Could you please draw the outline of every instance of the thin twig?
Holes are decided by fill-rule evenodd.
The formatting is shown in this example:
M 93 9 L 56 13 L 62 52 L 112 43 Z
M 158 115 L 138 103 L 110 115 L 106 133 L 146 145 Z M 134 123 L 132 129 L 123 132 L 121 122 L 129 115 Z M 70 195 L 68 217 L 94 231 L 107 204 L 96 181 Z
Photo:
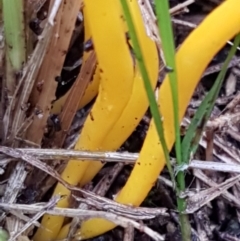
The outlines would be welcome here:
M 188 0 L 184 2 L 180 4 L 179 4 L 174 7 L 170 9 L 170 13 L 171 15 L 176 14 L 181 11 L 182 11 L 188 6 L 194 3 L 196 1 L 194 0 Z
M 240 173 L 240 165 L 238 164 L 230 164 L 222 163 L 218 162 L 208 161 L 192 160 L 189 165 L 188 168 L 194 169 L 205 170 L 217 171 L 229 173 Z
M 59 8 L 61 4 L 62 0 L 55 0 L 55 1 L 50 14 L 48 20 L 49 24 L 53 26 L 54 26 L 54 20 Z
M 128 218 L 111 213 L 107 212 L 97 211 L 88 210 L 84 210 L 65 208 L 58 208 L 54 207 L 56 208 L 44 210 L 49 214 L 52 215 L 62 215 L 66 217 L 72 217 L 93 218 L 97 218 L 95 217 L 107 219 L 112 222 L 116 223 L 116 224 L 125 228 L 131 225 L 142 232 L 144 232 L 148 235 L 155 240 L 165 240 L 163 236 L 152 230 L 146 226 Z M 39 205 L 33 204 L 35 205 L 14 204 L 0 203 L 0 207 L 6 210 L 12 209 L 16 210 L 20 210 L 23 212 L 31 214 L 33 213 L 40 212 L 42 211 L 43 205 Z
M 47 204 L 42 207 L 42 210 L 35 214 L 34 217 L 25 224 L 20 231 L 19 231 L 11 237 L 10 238 L 8 241 L 13 241 L 17 240 L 17 238 L 33 224 L 41 217 L 48 211 L 46 210 L 51 210 L 57 203 L 60 199 L 61 198 L 56 196 L 52 198 Z
M 138 157 L 138 153 L 118 152 L 100 152 L 80 151 L 76 150 L 54 149 L 48 149 L 28 148 L 16 148 L 15 150 L 23 153 L 29 155 L 31 155 L 39 159 L 48 161 L 51 160 L 65 160 L 69 159 L 80 160 L 84 159 L 85 160 L 100 160 L 106 162 L 119 162 L 134 163 L 135 161 Z M 2 161 L 5 157 L 5 155 L 0 155 L 0 160 Z

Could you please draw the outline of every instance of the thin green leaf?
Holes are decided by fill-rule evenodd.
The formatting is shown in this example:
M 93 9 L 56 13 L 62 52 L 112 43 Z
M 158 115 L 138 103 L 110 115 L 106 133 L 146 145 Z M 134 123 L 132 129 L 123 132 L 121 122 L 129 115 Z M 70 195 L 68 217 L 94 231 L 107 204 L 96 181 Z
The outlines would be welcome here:
M 133 45 L 133 49 L 137 60 L 142 77 L 149 102 L 151 111 L 155 124 L 158 135 L 163 149 L 167 167 L 171 176 L 173 182 L 175 184 L 173 171 L 170 162 L 169 152 L 166 143 L 163 130 L 162 119 L 157 103 L 155 99 L 154 91 L 152 89 L 150 81 L 147 70 L 146 68 L 144 59 L 138 39 L 134 24 L 131 15 L 128 5 L 127 0 L 120 0 L 123 8 L 124 15 L 128 25 L 130 37 L 132 41 Z
M 6 85 L 8 92 L 9 96 L 12 96 L 14 92 L 18 81 L 17 77 L 21 71 L 26 60 L 26 54 L 25 37 L 24 14 L 24 7 L 23 9 L 24 1 L 22 0 L 17 1 L 13 0 L 2 0 L 1 2 L 2 6 L 4 26 L 5 39 L 6 49 Z
M 189 163 L 190 156 L 194 154 L 196 151 L 198 147 L 199 141 L 204 130 L 204 128 L 210 116 L 215 103 L 216 99 L 217 98 L 223 82 L 227 71 L 227 68 L 239 45 L 240 41 L 240 34 L 238 34 L 235 38 L 234 43 L 230 50 L 221 70 L 213 86 L 206 96 L 197 110 L 190 124 L 182 142 L 182 146 L 185 146 L 182 150 L 183 161 L 187 163 L 188 161 Z
M 172 98 L 174 117 L 175 139 L 175 145 L 177 164 L 182 165 L 183 164 L 182 159 L 182 151 L 180 131 L 179 114 L 178 91 L 178 87 L 177 72 L 175 60 L 175 50 L 173 34 L 170 14 L 169 11 L 169 0 L 155 0 L 156 12 L 157 14 L 158 26 L 160 34 L 162 46 L 166 63 L 166 69 L 169 73 L 168 74 L 170 82 Z M 186 200 L 180 197 L 180 192 L 185 192 L 185 180 L 184 171 L 180 170 L 177 174 L 177 200 L 179 215 L 182 236 L 182 240 L 187 241 L 191 241 L 191 229 L 188 217 L 188 215 L 182 213 L 186 210 Z
M 169 11 L 169 4 L 168 0 L 155 0 L 156 12 L 157 13 L 158 25 L 163 50 L 166 63 L 166 69 L 169 73 L 168 74 L 170 81 L 172 97 L 173 106 L 174 114 L 174 122 L 176 142 L 176 151 L 177 161 L 179 164 L 182 163 L 181 158 L 181 146 L 180 127 L 179 123 L 178 92 L 178 88 L 177 73 L 175 59 L 175 49 L 174 40 L 171 22 L 171 19 Z
M 169 4 L 167 0 L 155 0 L 156 11 L 157 15 L 158 22 L 158 26 L 161 38 L 162 46 L 166 63 L 166 70 L 170 73 L 168 73 L 171 89 L 173 107 L 174 115 L 175 141 L 176 140 L 175 144 L 176 152 L 176 158 L 178 165 L 182 165 L 181 144 L 180 128 L 179 119 L 179 114 L 178 93 L 178 89 L 177 72 L 175 60 L 175 49 L 171 21 L 169 10 Z M 177 180 L 178 186 L 180 191 L 184 191 L 185 187 L 184 172 L 180 170 L 177 175 Z M 182 205 L 182 209 L 184 209 Z

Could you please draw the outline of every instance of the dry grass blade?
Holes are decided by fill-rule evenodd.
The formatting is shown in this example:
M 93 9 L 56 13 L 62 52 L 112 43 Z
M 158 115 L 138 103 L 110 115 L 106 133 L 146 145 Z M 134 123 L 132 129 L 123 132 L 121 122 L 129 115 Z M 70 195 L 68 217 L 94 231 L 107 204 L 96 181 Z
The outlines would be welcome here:
M 85 218 L 89 218 L 101 215 L 102 214 L 111 213 L 109 214 L 118 215 L 115 213 L 100 211 L 79 209 L 69 208 L 61 208 L 53 207 L 49 209 L 44 209 L 44 204 L 29 204 L 31 205 L 23 204 L 14 204 L 0 203 L 0 207 L 6 211 L 12 211 L 10 212 L 17 211 L 21 211 L 26 214 L 35 214 L 43 211 L 43 208 L 45 213 L 52 215 L 63 216 L 71 218 L 78 217 L 82 219 Z M 132 220 L 141 220 L 150 219 L 157 216 L 162 214 L 156 214 L 155 216 L 151 215 L 148 216 L 146 215 L 142 217 L 139 215 L 136 217 L 133 216 Z M 122 212 L 121 216 L 128 218 L 130 218 L 128 215 L 123 212 Z M 166 212 L 166 214 L 162 216 L 168 216 Z M 138 209 L 141 210 L 141 208 Z M 150 212 L 150 207 L 149 210 Z
M 232 146 L 228 145 L 219 134 L 215 134 L 214 143 L 214 147 L 213 152 L 214 156 L 218 158 L 220 160 L 225 163 L 234 164 L 239 163 L 239 161 L 240 151 Z M 204 148 L 206 148 L 206 142 L 205 137 L 206 139 L 205 131 L 202 135 L 202 139 L 200 141 L 200 145 Z M 187 118 L 184 118 L 182 125 L 185 126 L 191 121 Z M 221 153 L 219 153 L 218 149 L 222 150 L 221 151 Z
M 182 2 L 184 3 L 179 4 L 174 7 L 170 9 L 170 13 L 173 15 L 178 14 L 180 12 L 184 11 L 186 8 L 187 7 L 195 2 L 195 0 L 188 0 L 186 1 Z
M 7 230 L 11 233 L 12 232 L 16 233 L 15 229 L 16 230 L 18 231 L 20 229 L 18 228 L 21 224 L 21 228 L 23 225 L 23 223 L 26 223 L 31 221 L 31 218 L 24 214 L 19 210 L 15 210 L 11 209 L 12 210 L 5 210 L 13 216 L 10 216 L 6 217 L 6 226 Z M 37 221 L 35 221 L 34 224 L 36 227 L 40 227 L 40 223 Z M 13 230 L 15 231 L 12 231 Z
M 44 210 L 46 213 L 54 215 L 62 215 L 66 217 L 75 217 L 90 218 L 94 217 L 103 218 L 115 223 L 120 226 L 126 228 L 130 225 L 131 225 L 135 228 L 145 233 L 149 236 L 154 240 L 159 241 L 165 240 L 163 236 L 154 231 L 146 226 L 135 221 L 131 219 L 114 214 L 109 212 L 95 211 L 88 210 L 88 211 L 84 210 L 65 208 L 52 208 L 54 209 L 50 209 Z M 26 213 L 32 213 L 41 212 L 42 210 L 42 206 L 38 205 L 30 205 L 10 204 L 0 203 L 0 207 L 4 208 L 6 210 L 12 209 L 17 210 L 21 210 Z
M 83 65 L 81 69 L 80 73 L 69 93 L 66 101 L 63 107 L 62 111 L 58 117 L 61 124 L 61 130 L 58 132 L 56 132 L 54 138 L 46 141 L 45 145 L 50 146 L 58 147 L 62 147 L 71 125 L 78 108 L 78 104 L 84 93 L 86 88 L 90 81 L 93 75 L 96 65 L 96 57 L 94 52 L 92 52 L 88 59 Z M 45 183 L 45 187 L 39 190 L 39 196 L 42 196 L 50 187 L 54 185 L 55 181 L 50 179 L 46 177 L 48 176 L 40 171 L 36 171 L 33 175 L 29 176 L 26 182 L 28 184 L 33 182 L 37 178 L 40 182 Z M 59 166 L 57 162 L 51 162 L 51 167 L 60 172 L 65 166 L 62 161 Z M 46 179 L 47 178 L 47 182 Z
M 139 7 L 140 7 L 144 22 L 145 22 L 145 26 L 146 32 L 150 38 L 156 42 L 158 46 L 160 51 L 162 51 L 160 46 L 161 44 L 160 36 L 159 35 L 158 28 L 156 22 L 156 17 L 151 6 L 150 1 L 146 0 L 138 0 Z
M 38 168 L 39 169 L 47 173 L 53 177 L 63 185 L 67 188 L 71 190 L 81 191 L 81 189 L 77 188 L 76 188 L 73 186 L 64 181 L 58 173 L 53 169 L 49 166 L 42 162 L 38 159 L 33 156 L 29 155 L 26 154 L 21 151 L 6 147 L 0 146 L 0 152 L 12 157 L 15 158 L 23 160 L 27 163 Z
M 108 211 L 123 216 L 134 219 L 151 219 L 157 216 L 163 216 L 168 217 L 169 215 L 166 208 L 151 208 L 137 207 L 133 207 L 117 203 L 116 202 L 106 198 L 99 196 L 96 195 L 94 196 L 83 198 L 79 198 L 75 196 L 73 196 L 76 200 L 98 209 Z
M 31 155 L 39 159 L 47 162 L 51 162 L 53 160 L 60 160 L 58 159 L 67 160 L 71 159 L 80 160 L 94 160 L 98 161 L 100 160 L 106 162 L 114 162 L 122 164 L 125 163 L 131 164 L 130 163 L 134 164 L 137 159 L 139 155 L 138 153 L 131 153 L 125 152 L 121 153 L 117 152 L 91 152 L 74 150 L 56 149 L 32 149 L 16 148 L 15 151 L 20 151 L 28 155 Z M 216 171 L 236 173 L 240 173 L 240 169 L 239 164 L 235 163 L 228 163 L 228 164 L 216 162 L 209 161 L 205 161 L 197 160 L 193 159 L 185 168 L 194 169 L 209 170 Z M 9 159 L 6 155 L 0 154 L 1 159 L 0 164 L 4 165 L 9 161 L 19 161 L 16 159 Z
M 61 125 L 61 131 L 57 132 L 53 141 L 53 145 L 57 147 L 62 147 L 63 144 L 74 117 L 78 109 L 78 104 L 82 97 L 94 73 L 96 66 L 96 56 L 94 52 L 92 51 L 89 57 L 83 65 L 82 65 L 80 73 L 74 84 L 74 86 L 72 87 L 64 106 L 62 111 L 59 116 L 59 118 Z
M 101 196 L 105 196 L 107 192 L 120 173 L 124 167 L 124 163 L 118 163 L 111 168 L 109 172 L 106 173 L 103 177 L 98 183 L 95 187 L 93 191 L 94 192 L 98 195 Z
M 227 104 L 227 105 L 224 109 L 221 114 L 223 114 L 227 111 L 231 111 L 235 108 L 233 107 L 236 107 L 238 103 L 239 105 L 240 99 L 240 93 L 238 93 L 231 102 Z M 240 64 L 240 59 L 239 62 Z
M 194 175 L 198 178 L 205 184 L 211 187 L 215 187 L 219 185 L 216 183 L 202 172 L 201 170 L 195 170 L 194 173 Z M 221 194 L 229 203 L 233 204 L 238 208 L 240 208 L 239 198 L 238 200 L 234 195 L 227 191 L 226 191 Z
M 22 160 L 28 164 L 37 168 L 48 174 L 54 178 L 65 187 L 70 190 L 73 191 L 77 191 L 89 197 L 97 197 L 93 193 L 86 191 L 80 188 L 74 186 L 68 183 L 62 179 L 58 172 L 35 157 L 31 155 L 29 155 L 19 150 L 3 146 L 0 146 L 0 152 L 4 153 L 4 154 L 12 157 L 17 159 L 21 159 Z M 100 199 L 102 198 L 100 197 L 99 197 Z
M 125 228 L 124 232 L 124 236 L 123 241 L 133 241 L 134 239 L 134 227 L 131 225 L 130 225 L 126 228 Z
M 25 170 L 25 166 L 21 161 L 15 168 L 8 181 L 4 195 L 1 199 L 2 202 L 9 203 L 14 203 L 18 195 L 18 194 L 22 189 L 22 184 L 24 181 L 27 175 L 27 171 Z M 0 220 L 3 220 L 5 218 L 5 214 L 3 213 L 0 218 Z
M 192 213 L 196 211 L 220 195 L 228 189 L 234 185 L 238 182 L 239 182 L 240 176 L 240 175 L 239 175 L 231 178 L 220 184 L 205 190 L 201 191 L 198 193 L 190 197 L 188 197 L 187 201 L 187 205 L 186 212 L 188 213 Z
M 54 207 L 60 199 L 60 197 L 55 197 L 51 199 L 46 205 L 42 207 L 42 210 L 38 212 L 38 213 L 34 215 L 35 216 L 28 221 L 30 222 L 28 222 L 23 226 L 21 230 L 20 230 L 15 234 L 11 237 L 10 237 L 8 241 L 14 241 L 25 231 L 32 225 L 41 217 L 45 214 L 47 210 L 53 209 Z
M 202 77 L 218 72 L 222 69 L 223 65 L 223 63 L 219 63 L 221 64 L 218 64 L 208 67 L 204 73 Z M 228 68 L 231 68 L 236 66 L 240 64 L 240 58 L 234 57 L 230 62 L 228 66 Z
M 34 90 L 32 94 L 36 99 L 38 95 L 39 96 L 34 112 L 35 113 L 32 124 L 29 128 L 27 132 L 26 139 L 32 142 L 40 145 L 45 129 L 46 124 L 51 108 L 52 103 L 55 99 L 55 94 L 57 86 L 57 82 L 55 80 L 56 77 L 60 75 L 73 31 L 75 26 L 75 22 L 81 5 L 81 1 L 74 1 L 73 4 L 70 0 L 66 2 L 62 3 L 56 17 L 56 21 L 54 27 L 54 38 L 52 38 L 51 43 L 46 54 L 37 79 Z M 49 17 L 49 21 L 52 22 L 51 17 L 52 12 Z M 41 88 L 39 90 L 39 84 L 42 84 Z
M 233 125 L 239 122 L 240 116 L 240 114 L 238 113 L 225 113 L 227 114 L 223 114 L 216 118 L 207 122 L 207 128 L 215 130 L 219 129 L 223 129 L 224 127 L 228 127 Z
M 216 162 L 206 161 L 192 160 L 189 165 L 189 168 L 204 170 L 218 171 L 230 173 L 240 173 L 240 165 L 238 164 L 229 164 Z
M 83 159 L 90 160 L 100 160 L 106 162 L 117 162 L 134 163 L 135 161 L 138 157 L 138 153 L 118 152 L 98 152 L 84 151 L 76 150 L 54 149 L 46 149 L 30 148 L 32 149 L 24 148 L 16 148 L 15 151 L 20 151 L 26 154 L 31 155 L 39 159 L 44 160 L 51 162 L 51 160 L 60 160 L 58 159 L 66 160 L 70 159 L 83 160 Z M 4 162 L 5 156 L 0 154 L 1 160 L 0 162 Z

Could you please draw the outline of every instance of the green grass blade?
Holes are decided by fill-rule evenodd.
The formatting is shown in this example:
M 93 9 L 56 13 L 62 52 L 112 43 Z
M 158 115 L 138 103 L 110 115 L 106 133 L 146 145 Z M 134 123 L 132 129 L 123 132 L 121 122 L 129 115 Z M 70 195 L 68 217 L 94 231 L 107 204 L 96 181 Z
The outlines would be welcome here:
M 238 34 L 235 38 L 234 43 L 230 50 L 221 70 L 213 86 L 206 96 L 197 110 L 190 124 L 182 142 L 182 146 L 185 146 L 182 150 L 183 161 L 187 163 L 188 161 L 189 163 L 190 156 L 194 154 L 198 148 L 198 144 L 207 121 L 208 120 L 210 116 L 215 103 L 216 99 L 217 98 L 223 82 L 227 71 L 227 66 L 228 66 L 238 47 L 240 42 L 240 34 Z
M 178 94 L 178 89 L 177 72 L 175 60 L 175 49 L 174 40 L 171 22 L 171 19 L 169 11 L 169 4 L 167 0 L 155 0 L 156 11 L 157 15 L 158 25 L 163 50 L 167 68 L 171 87 L 173 107 L 174 111 L 174 125 L 175 129 L 176 149 L 176 155 L 178 164 L 182 163 L 181 158 L 181 141 L 180 132 L 179 117 Z
M 142 77 L 149 102 L 150 106 L 151 113 L 153 117 L 158 135 L 163 149 L 167 167 L 171 176 L 173 182 L 175 184 L 173 171 L 170 162 L 169 152 L 166 144 L 162 122 L 161 114 L 160 114 L 153 90 L 152 89 L 150 81 L 147 70 L 146 68 L 144 59 L 138 39 L 134 24 L 131 15 L 128 5 L 127 0 L 120 0 L 123 8 L 124 15 L 126 19 L 128 25 L 130 37 L 132 41 L 134 53 L 136 57 Z
M 26 60 L 25 32 L 24 19 L 24 0 L 2 0 L 3 17 L 6 48 L 6 84 L 8 91 L 9 96 L 12 96 L 14 92 L 18 78 L 20 75 L 21 70 Z
M 9 235 L 8 232 L 1 227 L 0 228 L 0 241 L 7 241 L 9 239 Z
M 163 50 L 169 77 L 171 89 L 174 117 L 175 141 L 176 139 L 175 146 L 177 163 L 180 165 L 182 164 L 182 151 L 180 131 L 179 114 L 178 91 L 178 87 L 177 72 L 175 60 L 175 50 L 173 33 L 172 28 L 171 19 L 169 11 L 169 4 L 168 0 L 155 0 L 156 11 L 157 15 L 158 25 Z M 182 213 L 186 210 L 186 201 L 184 198 L 180 198 L 180 192 L 185 192 L 185 180 L 184 171 L 180 170 L 177 174 L 177 183 L 178 187 L 176 191 L 177 191 L 177 200 L 179 215 L 180 222 L 181 226 L 182 240 L 187 241 L 191 241 L 191 229 L 188 217 L 188 215 Z

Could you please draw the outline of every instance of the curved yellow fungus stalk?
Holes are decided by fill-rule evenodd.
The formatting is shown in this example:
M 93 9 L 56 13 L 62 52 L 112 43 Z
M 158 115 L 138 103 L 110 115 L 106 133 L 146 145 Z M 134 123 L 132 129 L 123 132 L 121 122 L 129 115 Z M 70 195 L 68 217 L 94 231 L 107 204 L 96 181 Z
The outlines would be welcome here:
M 82 98 L 79 102 L 78 108 L 80 109 L 86 105 L 97 95 L 100 82 L 100 74 L 99 65 L 97 65 L 92 81 L 89 83 Z M 51 112 L 53 114 L 59 114 L 61 111 L 65 102 L 66 101 L 70 91 L 69 90 L 66 94 L 54 102 Z M 84 42 L 88 41 L 91 37 L 91 34 L 90 27 L 88 23 L 89 22 L 86 15 L 84 14 Z M 85 62 L 88 58 L 89 57 L 92 50 L 90 51 L 84 51 L 82 61 Z M 84 12 L 84 8 L 83 11 Z
M 131 95 L 133 85 L 134 71 L 133 62 L 126 40 L 125 32 L 123 30 L 122 18 L 117 1 L 107 0 L 102 1 L 88 0 L 85 3 L 85 13 L 88 19 L 92 19 L 89 23 L 95 50 L 100 67 L 101 81 L 99 89 L 99 93 L 95 103 L 85 123 L 80 137 L 74 149 L 87 150 L 98 150 L 102 142 L 119 118 Z M 64 217 L 57 216 L 45 215 L 42 221 L 41 226 L 37 231 L 34 237 L 34 241 L 50 241 L 55 239 L 64 221 Z M 88 161 L 81 161 L 71 160 L 67 165 L 61 176 L 66 181 L 74 185 L 78 184 L 89 163 Z M 69 203 L 70 191 L 62 185 L 58 183 L 54 191 L 54 195 L 60 194 L 66 196 L 56 205 L 59 207 L 68 207 Z
M 202 74 L 211 60 L 215 55 L 225 44 L 225 43 L 240 31 L 240 0 L 229 0 L 224 2 L 205 18 L 203 22 L 189 35 L 180 48 L 176 55 L 177 70 L 179 83 L 178 85 L 180 114 L 179 119 L 182 119 L 188 104 Z M 153 122 L 152 120 L 145 141 L 138 160 L 127 182 L 115 199 L 118 202 L 135 206 L 139 206 L 148 194 L 165 164 L 164 154 Z M 163 123 L 167 145 L 170 150 L 174 142 L 174 137 L 173 109 L 170 85 L 168 75 L 164 81 L 159 91 L 159 99 L 158 101 L 163 118 Z M 94 237 L 110 230 L 117 225 L 103 219 L 89 219 L 82 224 L 77 236 L 78 240 Z M 66 225 L 62 230 L 58 237 L 64 237 L 68 228 Z
M 101 150 L 109 151 L 118 149 L 131 134 L 135 129 L 146 112 L 149 105 L 146 93 L 141 75 L 138 66 L 136 66 L 134 81 L 133 91 L 130 99 L 121 116 L 112 129 L 108 134 L 102 143 Z M 158 77 L 159 63 L 158 51 L 155 43 L 147 36 L 142 17 L 137 1 L 130 1 L 129 4 L 129 8 L 131 12 L 138 36 L 140 44 L 143 48 L 142 48 L 147 68 L 153 89 L 156 85 Z M 99 171 L 102 168 L 103 164 L 102 162 L 91 161 L 91 163 L 88 167 L 80 183 L 81 187 L 82 186 L 89 182 Z

